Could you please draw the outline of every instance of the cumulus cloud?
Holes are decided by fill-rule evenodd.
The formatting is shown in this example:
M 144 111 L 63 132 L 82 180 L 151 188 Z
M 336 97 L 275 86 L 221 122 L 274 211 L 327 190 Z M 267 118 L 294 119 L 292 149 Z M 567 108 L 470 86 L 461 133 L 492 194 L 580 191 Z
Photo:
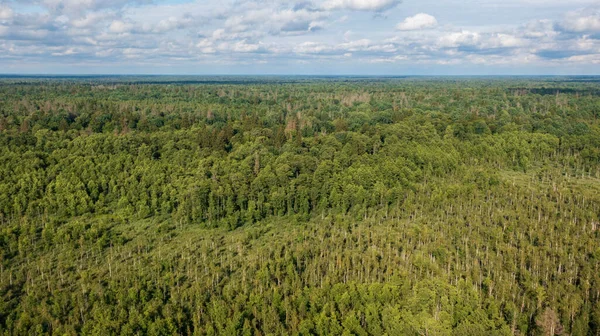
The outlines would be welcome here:
M 552 20 L 542 19 L 529 22 L 525 24 L 520 27 L 522 35 L 527 38 L 536 38 L 540 39 L 545 38 L 551 38 L 555 37 L 558 33 L 555 29 L 555 24 Z
M 39 1 L 34 1 L 34 3 L 38 3 L 44 6 L 53 12 L 62 13 L 81 13 L 90 10 L 97 10 L 109 8 L 122 8 L 125 6 L 138 4 L 151 3 L 151 0 L 43 0 Z
M 600 32 L 600 11 L 574 11 L 568 13 L 565 19 L 560 23 L 560 27 L 565 30 L 571 32 Z
M 438 23 L 436 17 L 424 13 L 420 13 L 413 16 L 407 18 L 396 26 L 397 29 L 403 31 L 427 29 L 435 27 Z
M 189 0 L 173 2 L 149 0 L 14 0 L 9 2 L 0 0 L 0 68 L 10 60 L 40 64 L 55 62 L 66 64 L 88 62 L 111 65 L 126 61 L 130 64 L 195 64 L 202 61 L 210 67 L 216 64 L 262 64 L 266 62 L 280 63 L 343 62 L 356 65 L 396 63 L 419 65 L 430 64 L 449 66 L 468 64 L 560 64 L 579 62 L 597 62 L 600 58 L 600 15 L 597 9 L 562 11 L 554 15 L 559 20 L 549 20 L 542 17 L 529 22 L 488 25 L 465 20 L 452 22 L 446 14 L 443 29 L 431 29 L 438 26 L 437 18 L 429 14 L 421 13 L 407 17 L 395 26 L 388 18 L 397 16 L 402 10 L 399 0 Z M 500 1 L 486 0 L 486 4 Z
M 296 6 L 294 9 L 268 8 L 251 9 L 245 12 L 230 16 L 224 22 L 224 32 L 237 33 L 252 30 L 261 30 L 273 35 L 290 33 L 311 32 L 323 27 L 322 19 L 326 18 L 329 14 L 325 12 Z
M 114 13 L 108 12 L 93 12 L 85 15 L 85 16 L 77 18 L 71 21 L 67 17 L 62 16 L 58 18 L 64 18 L 65 23 L 69 22 L 75 28 L 81 29 L 85 28 L 89 28 L 94 26 L 105 21 L 106 20 L 111 19 L 115 17 Z
M 239 41 L 235 43 L 232 44 L 228 43 L 223 43 L 219 45 L 219 50 L 227 52 L 228 51 L 230 51 L 242 53 L 251 53 L 256 52 L 261 50 L 266 51 L 264 48 L 262 48 L 260 44 L 251 43 L 247 43 L 247 41 L 243 40 L 245 41 Z
M 476 32 L 466 31 L 461 31 L 459 32 L 454 32 L 446 34 L 440 37 L 437 44 L 439 47 L 446 48 L 456 48 L 462 46 L 470 46 L 477 45 L 481 40 L 481 34 Z
M 488 48 L 516 48 L 525 46 L 529 43 L 521 38 L 511 34 L 503 33 L 494 33 L 489 35 L 485 42 L 482 46 Z
M 305 54 L 319 54 L 332 53 L 333 47 L 328 45 L 324 43 L 320 43 L 312 41 L 305 41 L 294 47 L 293 51 L 296 53 Z
M 119 20 L 116 20 L 111 23 L 109 27 L 109 31 L 115 33 L 130 33 L 133 28 L 133 24 Z
M 395 7 L 402 1 L 398 0 L 329 0 L 324 3 L 323 7 L 327 10 L 343 10 L 366 11 L 381 12 Z

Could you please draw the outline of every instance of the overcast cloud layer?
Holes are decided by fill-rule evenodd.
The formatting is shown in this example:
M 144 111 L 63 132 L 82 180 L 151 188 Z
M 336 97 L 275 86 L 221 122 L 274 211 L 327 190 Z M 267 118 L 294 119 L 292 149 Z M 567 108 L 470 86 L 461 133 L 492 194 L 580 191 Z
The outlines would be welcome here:
M 317 0 L 312 1 L 233 0 L 0 0 L 0 73 L 80 73 L 267 74 L 368 74 L 391 75 L 414 74 L 600 74 L 600 2 L 596 0 L 462 0 L 437 1 L 431 0 Z

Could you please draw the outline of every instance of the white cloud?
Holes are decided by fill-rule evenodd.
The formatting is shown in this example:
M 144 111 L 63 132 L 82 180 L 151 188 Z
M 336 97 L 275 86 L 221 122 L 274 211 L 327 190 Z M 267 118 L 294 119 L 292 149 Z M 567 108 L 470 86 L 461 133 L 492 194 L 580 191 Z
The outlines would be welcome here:
M 247 53 L 254 52 L 258 51 L 260 49 L 260 45 L 258 44 L 250 44 L 245 41 L 239 41 L 234 44 L 231 49 L 232 51 L 237 52 Z
M 600 54 L 589 54 L 587 55 L 582 55 L 572 56 L 566 59 L 568 61 L 576 63 L 583 63 L 600 65 Z
M 395 7 L 402 1 L 398 0 L 327 0 L 323 6 L 326 10 L 345 10 L 366 11 L 370 11 L 379 12 L 387 10 Z
M 0 4 L 0 20 L 5 20 L 7 21 L 12 19 L 13 17 L 13 10 L 9 7 L 5 5 Z
M 148 3 L 153 2 L 150 0 L 40 0 L 32 2 L 41 4 L 53 12 L 62 13 L 69 13 L 71 14 L 82 13 L 89 10 L 95 10 L 111 8 L 122 8 L 128 5 Z
M 244 40 L 240 41 L 234 43 L 224 42 L 218 45 L 218 50 L 222 52 L 250 53 L 261 51 L 266 51 L 260 44 L 248 43 Z
M 56 52 L 52 53 L 52 56 L 66 56 L 73 55 L 77 54 L 77 51 L 73 48 L 69 48 L 65 50 L 60 52 Z
M 81 17 L 71 21 L 71 25 L 76 28 L 89 28 L 99 23 L 101 23 L 108 19 L 112 19 L 115 15 L 113 13 L 105 12 L 94 12 L 87 14 L 83 17 Z M 66 16 L 61 16 L 64 17 Z
M 338 45 L 337 48 L 343 51 L 344 52 L 349 51 L 354 52 L 362 50 L 366 50 L 368 48 L 373 44 L 371 40 L 367 39 L 359 39 L 361 40 L 357 40 L 343 43 Z
M 438 23 L 436 17 L 424 13 L 420 13 L 413 16 L 407 18 L 402 22 L 397 25 L 396 28 L 403 31 L 416 30 L 426 29 L 435 27 Z
M 40 64 L 59 61 L 67 65 L 82 62 L 103 63 L 108 68 L 121 62 L 132 64 L 192 64 L 202 62 L 211 69 L 219 64 L 241 65 L 276 64 L 326 64 L 331 61 L 348 64 L 353 68 L 363 65 L 399 62 L 406 64 L 430 64 L 449 66 L 475 64 L 489 65 L 502 64 L 559 64 L 563 62 L 591 64 L 600 59 L 600 14 L 596 8 L 553 12 L 551 20 L 536 16 L 542 0 L 527 0 L 522 6 L 530 9 L 531 21 L 523 23 L 514 17 L 507 18 L 505 23 L 486 24 L 468 17 L 480 9 L 506 5 L 498 0 L 468 0 L 466 6 L 473 10 L 461 14 L 443 13 L 443 30 L 434 16 L 422 13 L 407 17 L 395 27 L 388 20 L 400 14 L 399 0 L 287 0 L 188 0 L 171 3 L 155 0 L 22 0 L 32 7 L 20 6 L 19 1 L 0 1 L 0 29 L 0 68 L 8 65 L 2 60 L 13 59 Z M 562 5 L 556 0 L 552 0 L 556 8 L 568 8 L 571 4 Z M 506 0 L 513 7 L 519 4 L 519 0 Z M 420 8 L 425 11 L 431 9 L 424 3 Z M 412 31 L 417 33 L 400 33 L 396 30 Z M 284 66 L 291 73 L 296 68 Z M 420 5 L 412 3 L 410 11 Z
M 133 28 L 133 24 L 119 20 L 115 20 L 110 24 L 109 29 L 110 32 L 121 34 L 122 33 L 130 33 Z
M 212 38 L 216 40 L 227 39 L 228 37 L 228 35 L 225 30 L 221 28 L 216 30 L 212 33 Z
M 520 48 L 528 47 L 530 41 L 509 33 L 485 33 L 469 31 L 464 31 L 448 33 L 439 37 L 435 45 L 438 48 L 445 49 L 445 55 L 452 56 L 462 57 L 467 53 L 471 53 L 475 55 L 488 54 L 504 55 Z
M 515 48 L 525 46 L 527 42 L 520 38 L 516 36 L 510 34 L 502 33 L 494 33 L 487 37 L 484 42 L 481 46 L 483 48 Z
M 308 41 L 300 44 L 294 47 L 293 51 L 296 53 L 305 54 L 320 54 L 329 53 L 331 52 L 333 48 L 327 44 L 310 41 Z
M 558 33 L 554 28 L 555 25 L 553 21 L 545 19 L 537 20 L 529 22 L 521 27 L 523 37 L 530 38 L 551 38 L 555 37 Z
M 567 31 L 572 32 L 600 32 L 600 11 L 592 11 L 591 13 L 587 11 L 574 11 L 568 13 L 565 18 L 560 24 L 561 28 Z
M 293 9 L 285 9 L 264 7 L 266 8 L 252 9 L 245 12 L 238 13 L 227 18 L 224 23 L 225 31 L 236 33 L 252 30 L 263 31 L 273 35 L 293 33 L 308 33 L 319 29 L 324 26 L 322 19 L 326 18 L 329 14 L 323 11 L 311 10 L 303 8 L 295 10 Z
M 462 46 L 473 46 L 478 44 L 481 39 L 481 35 L 477 32 L 465 31 L 455 32 L 444 35 L 439 38 L 437 43 L 439 47 L 446 48 L 454 48 Z

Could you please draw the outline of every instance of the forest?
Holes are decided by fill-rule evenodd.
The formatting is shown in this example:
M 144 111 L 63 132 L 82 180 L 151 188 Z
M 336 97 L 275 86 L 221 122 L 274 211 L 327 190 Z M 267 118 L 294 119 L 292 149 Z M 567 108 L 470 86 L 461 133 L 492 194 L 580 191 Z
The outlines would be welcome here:
M 0 335 L 549 335 L 600 336 L 600 79 L 596 77 L 221 77 L 42 77 L 0 77 Z

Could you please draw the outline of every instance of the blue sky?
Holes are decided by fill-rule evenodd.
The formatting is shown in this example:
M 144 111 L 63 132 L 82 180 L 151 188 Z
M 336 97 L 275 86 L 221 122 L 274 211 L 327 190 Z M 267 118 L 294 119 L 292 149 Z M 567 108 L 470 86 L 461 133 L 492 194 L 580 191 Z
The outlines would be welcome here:
M 403 75 L 600 74 L 600 0 L 462 0 L 435 1 L 431 0 L 279 0 L 44 0 L 0 0 L 0 73 L 55 74 L 312 74 Z

